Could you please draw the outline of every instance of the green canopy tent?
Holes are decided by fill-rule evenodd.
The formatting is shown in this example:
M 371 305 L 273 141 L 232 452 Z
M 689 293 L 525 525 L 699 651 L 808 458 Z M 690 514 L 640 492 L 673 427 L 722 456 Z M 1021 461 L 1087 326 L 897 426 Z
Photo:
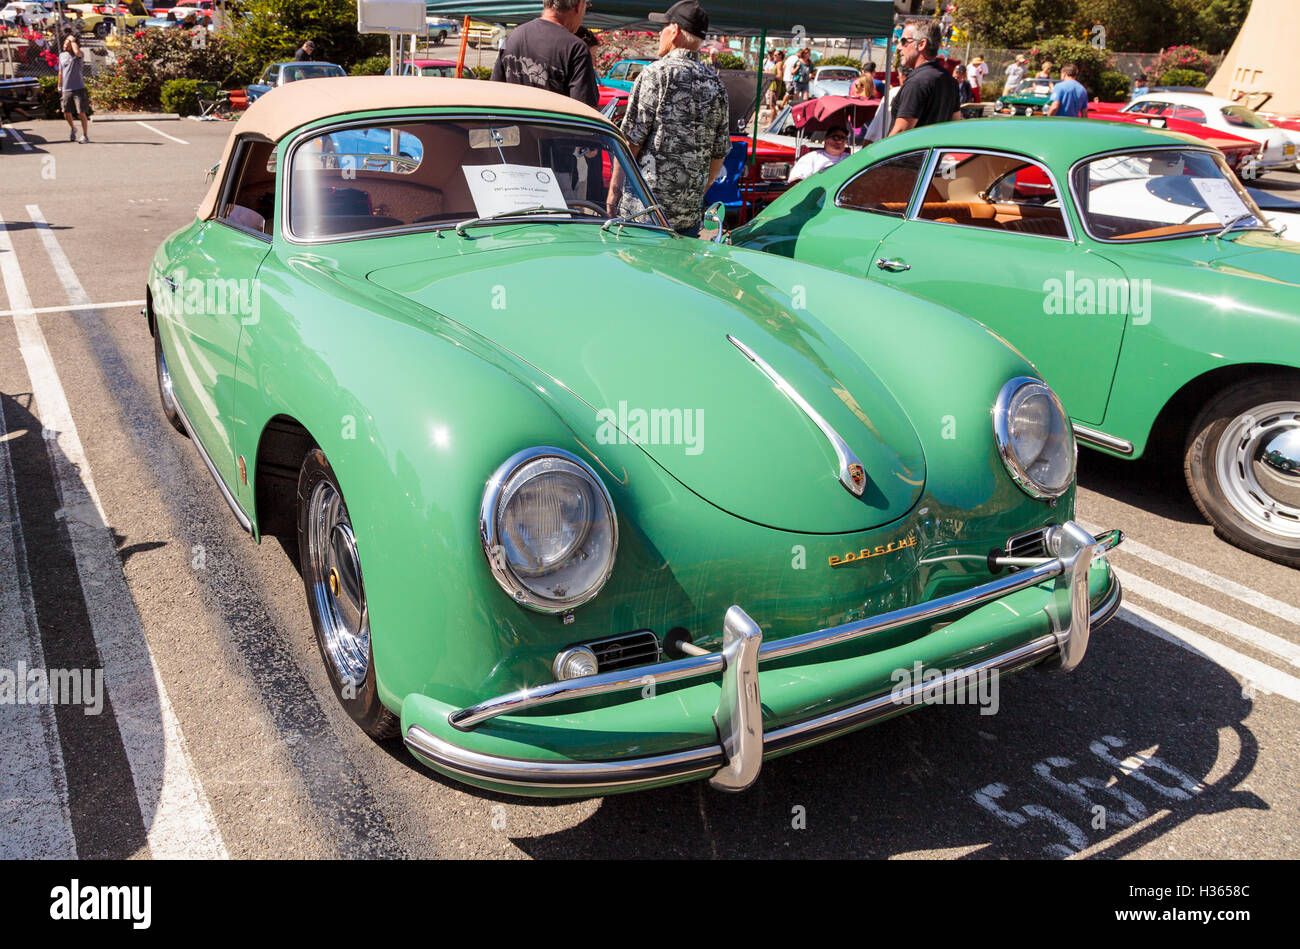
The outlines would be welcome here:
M 762 62 L 767 34 L 792 35 L 801 27 L 805 36 L 857 38 L 888 37 L 887 60 L 892 58 L 892 35 L 895 19 L 894 0 L 748 0 L 701 0 L 709 16 L 711 33 L 740 36 L 760 36 L 758 96 L 762 95 Z M 466 16 L 482 21 L 514 25 L 536 18 L 542 10 L 541 0 L 480 0 L 474 3 L 463 0 L 427 0 L 426 15 L 457 19 Z M 659 25 L 648 22 L 648 13 L 665 11 L 673 0 L 594 0 L 584 19 L 584 24 L 595 29 L 631 28 L 642 27 L 658 30 Z M 880 108 L 888 108 L 889 85 Z M 756 149 L 757 127 L 751 157 Z

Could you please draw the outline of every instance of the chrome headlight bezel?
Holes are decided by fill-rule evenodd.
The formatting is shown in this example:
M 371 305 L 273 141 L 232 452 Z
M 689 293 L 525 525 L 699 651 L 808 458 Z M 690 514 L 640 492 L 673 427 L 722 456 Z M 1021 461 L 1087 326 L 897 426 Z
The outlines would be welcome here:
M 570 452 L 552 446 L 539 446 L 519 451 L 499 466 L 487 482 L 480 508 L 480 539 L 493 577 L 514 602 L 537 612 L 548 614 L 564 613 L 580 607 L 598 594 L 612 573 L 617 556 L 618 522 L 612 499 L 599 476 L 587 463 Z M 524 481 L 516 481 L 532 463 L 549 457 L 562 461 L 567 472 L 585 478 L 595 499 L 604 505 L 604 515 L 608 518 L 609 552 L 605 562 L 596 573 L 595 580 L 577 595 L 557 598 L 540 593 L 513 568 L 502 544 L 501 523 L 502 505 L 522 486 L 537 475 L 528 475 Z M 565 566 L 573 561 L 571 557 L 566 557 Z M 539 577 L 556 572 L 552 569 Z
M 1038 500 L 1054 501 L 1067 493 L 1077 478 L 1077 444 L 1069 418 L 1055 392 L 1039 378 L 1020 376 L 1008 380 L 999 391 L 992 413 L 993 430 L 998 453 L 1011 478 L 1026 494 Z M 1009 415 L 1013 401 L 1026 387 L 1034 387 L 1045 393 L 1058 416 L 1063 430 L 1068 440 L 1069 476 L 1059 489 L 1041 484 L 1031 476 L 1022 460 L 1016 455 L 1010 430 Z

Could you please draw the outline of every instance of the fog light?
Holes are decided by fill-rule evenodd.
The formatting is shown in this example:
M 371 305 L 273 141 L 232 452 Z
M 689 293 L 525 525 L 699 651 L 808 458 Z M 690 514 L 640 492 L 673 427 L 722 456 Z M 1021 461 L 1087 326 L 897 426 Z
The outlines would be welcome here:
M 593 651 L 585 647 L 580 646 L 567 649 L 558 654 L 553 663 L 553 673 L 556 680 L 567 680 L 596 674 L 598 670 L 598 663 L 597 658 Z

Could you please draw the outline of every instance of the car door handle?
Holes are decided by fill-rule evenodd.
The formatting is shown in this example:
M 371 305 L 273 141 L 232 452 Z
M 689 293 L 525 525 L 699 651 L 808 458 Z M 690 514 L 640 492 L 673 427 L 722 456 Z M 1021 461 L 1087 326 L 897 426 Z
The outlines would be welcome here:
M 170 290 L 175 291 L 177 288 L 177 284 L 175 280 L 169 276 L 163 276 L 163 282 L 167 285 Z
M 900 272 L 910 270 L 910 265 L 901 261 L 881 258 L 876 261 L 876 265 L 879 269 L 894 272 Z

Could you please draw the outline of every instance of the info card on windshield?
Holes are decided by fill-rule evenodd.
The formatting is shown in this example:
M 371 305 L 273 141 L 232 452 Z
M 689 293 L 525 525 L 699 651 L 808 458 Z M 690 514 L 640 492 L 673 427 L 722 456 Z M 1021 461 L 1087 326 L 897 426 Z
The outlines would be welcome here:
M 478 216 L 485 217 L 537 207 L 566 209 L 567 203 L 551 168 L 508 164 L 462 166 Z

